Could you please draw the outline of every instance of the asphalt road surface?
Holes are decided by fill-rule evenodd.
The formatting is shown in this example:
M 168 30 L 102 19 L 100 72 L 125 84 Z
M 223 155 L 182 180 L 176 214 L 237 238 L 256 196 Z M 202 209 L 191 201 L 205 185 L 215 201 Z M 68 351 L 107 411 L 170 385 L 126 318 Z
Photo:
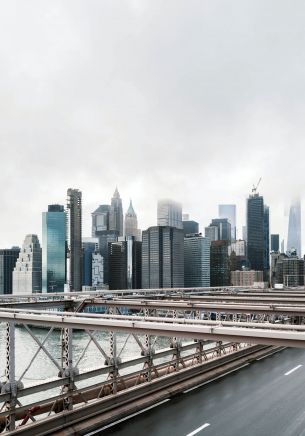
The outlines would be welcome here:
M 305 436 L 305 350 L 299 349 L 287 349 L 265 359 L 259 360 L 245 367 L 218 380 L 184 393 L 145 412 L 94 433 L 95 435 L 132 436 L 224 436 Z

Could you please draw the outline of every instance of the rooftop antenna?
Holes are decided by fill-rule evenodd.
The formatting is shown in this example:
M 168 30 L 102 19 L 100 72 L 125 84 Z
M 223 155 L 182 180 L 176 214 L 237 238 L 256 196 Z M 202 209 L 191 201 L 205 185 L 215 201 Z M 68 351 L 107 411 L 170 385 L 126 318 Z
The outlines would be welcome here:
M 258 187 L 259 186 L 262 179 L 262 178 L 261 176 L 257 184 L 255 185 L 257 186 L 253 185 L 252 190 L 252 195 L 256 195 Z

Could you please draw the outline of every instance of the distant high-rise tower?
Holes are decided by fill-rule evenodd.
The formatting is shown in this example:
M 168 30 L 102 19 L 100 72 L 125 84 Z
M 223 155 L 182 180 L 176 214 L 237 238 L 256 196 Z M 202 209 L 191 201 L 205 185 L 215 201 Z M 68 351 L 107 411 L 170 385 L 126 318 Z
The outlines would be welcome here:
M 0 252 L 0 294 L 12 294 L 13 275 L 13 271 L 20 252 L 20 247 L 14 247 L 10 249 L 1 249 Z
M 199 223 L 195 221 L 189 219 L 189 215 L 187 214 L 183 214 L 183 219 L 182 223 L 184 232 L 184 236 L 192 234 L 198 234 L 199 232 Z
M 210 240 L 200 234 L 190 234 L 184 238 L 184 287 L 188 288 L 191 287 L 210 287 Z
M 137 216 L 134 210 L 132 203 L 130 199 L 130 204 L 127 212 L 125 216 L 125 237 L 129 237 L 129 236 L 137 238 L 135 239 L 137 240 L 141 240 L 141 232 L 138 228 L 138 225 Z
M 182 218 L 182 205 L 179 203 L 169 199 L 163 199 L 158 201 L 157 216 L 157 226 L 166 226 L 175 227 L 179 229 L 183 229 Z
M 264 271 L 266 264 L 266 248 L 267 218 L 267 210 L 265 209 L 263 197 L 257 193 L 253 193 L 247 200 L 247 242 L 248 258 L 251 269 L 258 271 Z
M 230 285 L 230 268 L 228 251 L 229 241 L 224 240 L 211 241 L 210 254 L 210 279 L 212 287 L 217 286 L 226 286 Z
M 212 227 L 217 227 L 218 229 L 217 236 L 217 240 L 225 240 L 230 242 L 231 240 L 231 225 L 228 219 L 229 218 L 219 218 L 217 219 L 212 219 L 212 221 L 210 225 Z
M 227 218 L 229 222 L 231 225 L 231 240 L 234 241 L 236 240 L 236 205 L 230 204 L 222 204 L 218 206 L 219 214 L 219 218 Z
M 265 277 L 263 278 L 267 281 L 269 279 L 270 259 L 270 242 L 269 221 L 269 207 L 265 205 L 264 206 L 264 271 Z
M 96 232 L 105 231 L 109 230 L 109 221 L 110 209 L 110 205 L 101 205 L 91 214 L 92 216 L 92 238 L 96 237 Z
M 287 248 L 287 252 L 289 251 L 296 250 L 297 256 L 300 257 L 302 256 L 301 241 L 301 204 L 299 199 L 296 199 L 292 204 L 290 208 L 289 219 L 288 233 Z
M 68 252 L 67 273 L 68 287 L 69 291 L 73 291 L 78 292 L 82 290 L 82 193 L 76 189 L 68 189 L 67 194 L 68 198 L 67 203 L 67 243 Z
M 142 288 L 172 288 L 184 286 L 184 237 L 183 230 L 167 226 L 155 226 L 143 231 L 142 256 Z
M 42 292 L 63 292 L 66 278 L 66 214 L 62 205 L 48 205 L 48 212 L 43 212 L 42 217 Z
M 13 294 L 28 294 L 37 292 L 41 292 L 42 264 L 42 256 L 40 244 L 37 235 L 29 234 L 26 237 L 15 266 L 13 273 Z
M 279 252 L 280 247 L 279 240 L 279 234 L 271 234 L 271 252 Z
M 109 230 L 116 231 L 117 231 L 119 236 L 123 236 L 123 215 L 122 200 L 119 193 L 117 187 L 111 200 L 110 212 L 109 217 Z

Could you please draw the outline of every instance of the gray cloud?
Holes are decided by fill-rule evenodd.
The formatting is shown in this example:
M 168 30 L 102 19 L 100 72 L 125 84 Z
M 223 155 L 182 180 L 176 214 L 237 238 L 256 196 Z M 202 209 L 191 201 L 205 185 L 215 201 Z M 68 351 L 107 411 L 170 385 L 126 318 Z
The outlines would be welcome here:
M 188 212 L 204 226 L 217 214 L 217 204 L 221 202 L 236 202 L 239 210 L 239 227 L 244 223 L 245 198 L 261 175 L 263 179 L 260 189 L 271 208 L 271 231 L 285 233 L 284 206 L 303 186 L 305 85 L 304 25 L 305 5 L 300 1 L 289 2 L 276 0 L 237 0 L 233 2 L 194 0 L 125 0 L 76 0 L 52 1 L 32 0 L 3 2 L 0 21 L 0 152 L 1 247 L 21 243 L 26 232 L 41 232 L 41 212 L 52 202 L 65 202 L 67 186 L 77 187 L 84 192 L 84 231 L 90 235 L 90 212 L 100 203 L 108 202 L 117 183 L 126 206 L 129 198 L 133 198 L 140 224 L 144 228 L 156 222 L 156 202 L 159 197 L 170 196 L 181 201 Z

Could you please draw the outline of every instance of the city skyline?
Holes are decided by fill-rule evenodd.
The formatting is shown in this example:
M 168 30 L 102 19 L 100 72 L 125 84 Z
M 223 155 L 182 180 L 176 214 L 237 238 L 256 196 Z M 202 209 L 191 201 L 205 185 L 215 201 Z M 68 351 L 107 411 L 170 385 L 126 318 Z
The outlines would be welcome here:
M 40 240 L 42 240 L 41 214 L 44 209 L 39 212 L 39 217 L 33 215 L 31 221 L 36 226 L 29 224 L 27 227 L 24 223 L 24 232 L 19 229 L 14 232 L 14 236 L 10 239 L 3 237 L 3 233 L 0 234 L 0 248 L 10 248 L 14 246 L 20 246 L 25 234 L 33 232 L 38 235 Z M 131 200 L 137 211 L 139 229 L 144 230 L 151 226 L 157 225 L 157 204 L 159 199 L 151 206 L 152 214 L 146 221 L 147 225 L 144 224 L 143 215 L 147 216 L 135 202 L 132 196 L 127 193 L 126 196 L 121 195 L 123 206 L 123 210 L 124 216 L 127 211 Z M 110 195 L 102 197 L 99 201 L 89 204 L 84 196 L 83 207 L 83 216 L 82 221 L 84 237 L 90 237 L 92 230 L 91 231 L 92 221 L 91 214 L 102 204 L 109 202 L 109 197 L 112 197 L 115 185 L 109 189 Z M 182 203 L 182 212 L 189 214 L 189 218 L 199 222 L 199 229 L 204 235 L 204 227 L 208 226 L 211 220 L 218 217 L 218 208 L 220 204 L 215 198 L 213 208 L 214 215 L 207 210 L 204 216 L 207 217 L 207 221 L 200 220 L 189 211 L 194 208 L 185 209 L 184 204 L 175 198 L 178 202 Z M 270 233 L 279 233 L 281 240 L 285 238 L 285 246 L 287 245 L 288 231 L 288 217 L 286 212 L 287 204 L 280 215 L 282 225 L 277 227 L 282 229 L 282 231 L 276 231 L 274 224 L 274 213 L 272 207 L 270 207 Z M 250 192 L 245 197 L 243 201 L 239 204 L 232 199 L 231 203 L 236 204 L 237 226 L 237 239 L 242 239 L 242 226 L 246 225 L 246 201 Z M 64 189 L 60 197 L 50 196 L 51 200 L 45 202 L 45 208 L 52 203 L 64 203 L 66 197 Z M 262 187 L 259 194 L 263 196 L 267 203 Z M 302 253 L 305 253 L 304 244 L 302 239 Z M 21 234 L 21 241 L 17 239 L 16 234 Z M 118 186 L 120 192 L 125 192 L 124 188 L 122 189 Z M 83 190 L 78 185 L 78 189 L 83 193 Z M 301 210 L 303 208 L 301 200 Z

